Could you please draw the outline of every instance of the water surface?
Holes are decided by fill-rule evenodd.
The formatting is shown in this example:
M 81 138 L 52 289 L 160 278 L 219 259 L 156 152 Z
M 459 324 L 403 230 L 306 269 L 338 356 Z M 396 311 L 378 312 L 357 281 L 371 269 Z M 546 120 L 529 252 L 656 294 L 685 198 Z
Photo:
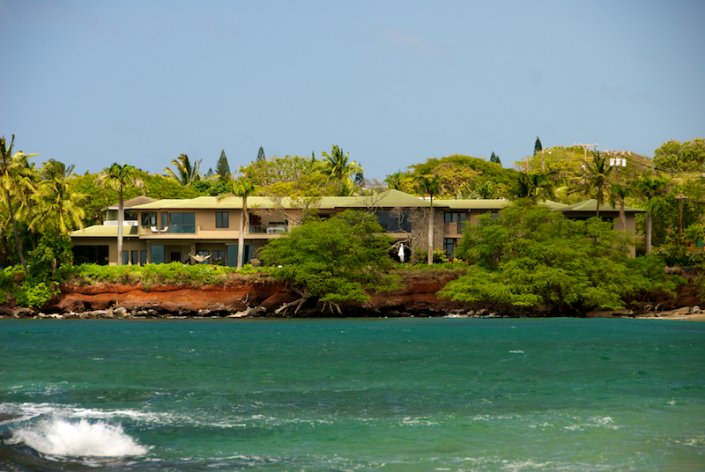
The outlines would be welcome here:
M 280 320 L 171 320 L 167 321 L 73 320 L 0 320 L 0 414 L 11 415 L 0 426 L 0 470 L 265 470 L 516 471 L 525 470 L 586 471 L 705 470 L 705 324 L 674 321 L 586 319 L 430 319 Z

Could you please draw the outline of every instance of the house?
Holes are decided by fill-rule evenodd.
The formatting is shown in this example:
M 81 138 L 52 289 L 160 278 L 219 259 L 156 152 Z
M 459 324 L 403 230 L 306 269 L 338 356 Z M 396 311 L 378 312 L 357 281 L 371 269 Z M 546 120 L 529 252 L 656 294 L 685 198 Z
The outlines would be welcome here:
M 125 206 L 131 214 L 124 227 L 122 263 L 136 265 L 177 262 L 186 263 L 204 262 L 232 266 L 237 264 L 239 227 L 244 201 L 238 197 L 229 197 L 219 201 L 216 197 L 203 196 L 191 199 L 140 201 L 127 201 Z M 249 226 L 244 229 L 244 260 L 248 262 L 256 257 L 257 251 L 272 239 L 279 238 L 303 220 L 307 213 L 315 209 L 322 219 L 350 208 L 373 212 L 387 233 L 398 241 L 406 243 L 406 260 L 410 260 L 414 250 L 428 250 L 428 230 L 431 202 L 396 190 L 390 190 L 373 196 L 355 197 L 327 197 L 304 199 L 261 197 L 248 197 Z M 484 213 L 496 213 L 511 202 L 504 200 L 433 200 L 434 249 L 443 249 L 449 257 L 453 256 L 466 224 L 476 224 L 478 216 Z M 89 227 L 71 234 L 77 262 L 90 262 L 100 264 L 117 264 L 117 215 L 110 213 L 113 208 L 107 207 L 107 219 L 103 225 Z M 569 218 L 586 218 L 594 215 L 596 201 L 589 201 L 570 206 L 552 202 L 544 203 L 556 211 L 561 211 Z M 602 205 L 600 214 L 605 218 L 615 219 L 615 225 L 621 227 L 618 217 L 618 211 L 608 205 Z M 634 232 L 634 215 L 642 210 L 626 208 L 627 230 Z

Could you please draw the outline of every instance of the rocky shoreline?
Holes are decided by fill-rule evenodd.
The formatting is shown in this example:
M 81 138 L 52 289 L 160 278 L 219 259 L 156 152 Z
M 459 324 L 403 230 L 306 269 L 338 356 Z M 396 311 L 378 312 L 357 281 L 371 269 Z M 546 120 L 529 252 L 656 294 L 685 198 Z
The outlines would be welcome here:
M 458 275 L 449 274 L 432 276 L 410 276 L 404 278 L 403 289 L 389 293 L 373 295 L 371 300 L 365 303 L 351 302 L 341 303 L 335 306 L 325 305 L 314 299 L 302 301 L 299 294 L 285 283 L 267 278 L 234 280 L 218 285 L 194 286 L 190 284 L 179 284 L 145 287 L 141 285 L 98 284 L 85 286 L 64 284 L 60 286 L 60 293 L 40 309 L 18 307 L 11 303 L 0 304 L 0 318 L 67 319 L 158 319 L 211 318 L 229 319 L 246 318 L 378 317 L 447 317 L 509 318 L 564 316 L 589 317 L 662 317 L 675 309 L 682 318 L 689 318 L 700 310 L 693 311 L 694 306 L 704 306 L 691 286 L 684 286 L 674 300 L 650 294 L 639 305 L 641 309 L 636 310 L 558 313 L 534 308 L 530 309 L 503 304 L 456 302 L 439 298 L 435 294 Z

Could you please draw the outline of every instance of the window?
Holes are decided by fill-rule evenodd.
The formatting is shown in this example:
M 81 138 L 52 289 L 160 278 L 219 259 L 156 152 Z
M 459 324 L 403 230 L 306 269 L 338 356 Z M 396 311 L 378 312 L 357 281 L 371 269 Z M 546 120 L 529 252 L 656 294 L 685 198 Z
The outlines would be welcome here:
M 144 227 L 156 226 L 157 222 L 157 213 L 155 212 L 145 212 L 141 213 L 141 225 Z
M 125 250 L 123 250 L 122 253 L 122 265 L 128 265 L 129 263 L 129 251 Z
M 464 232 L 466 223 L 467 214 L 464 212 L 448 212 L 444 214 L 444 220 L 446 224 L 453 223 L 457 224 L 456 232 L 459 234 Z
M 139 261 L 138 257 L 139 255 L 139 251 L 137 250 L 132 250 L 131 253 L 131 258 L 130 263 L 133 265 L 138 265 Z
M 230 267 L 237 267 L 238 253 L 238 245 L 227 246 L 227 265 Z M 253 246 L 249 245 L 244 245 L 244 251 L 243 264 L 247 264 L 253 257 L 254 250 Z
M 170 233 L 196 233 L 195 224 L 195 213 L 171 213 L 170 216 L 171 224 Z
M 141 250 L 140 253 L 140 265 L 143 266 L 147 264 L 147 251 L 145 250 Z
M 216 212 L 216 228 L 229 228 L 229 213 L 227 212 Z
M 444 238 L 444 250 L 446 254 L 447 257 L 449 258 L 453 257 L 454 253 L 455 239 L 451 238 Z
M 74 262 L 76 265 L 81 264 L 90 263 L 98 265 L 107 265 L 109 262 L 109 246 L 105 245 L 90 245 L 88 246 L 74 246 L 73 250 L 74 256 Z
M 411 232 L 411 222 L 406 214 L 394 211 L 395 212 L 377 212 L 378 221 L 382 227 L 384 229 L 388 232 Z
M 165 245 L 151 245 L 151 263 L 156 264 L 160 264 L 164 263 L 165 259 Z
M 168 225 L 168 213 L 164 212 L 165 213 L 161 213 L 161 226 L 162 228 L 166 228 Z

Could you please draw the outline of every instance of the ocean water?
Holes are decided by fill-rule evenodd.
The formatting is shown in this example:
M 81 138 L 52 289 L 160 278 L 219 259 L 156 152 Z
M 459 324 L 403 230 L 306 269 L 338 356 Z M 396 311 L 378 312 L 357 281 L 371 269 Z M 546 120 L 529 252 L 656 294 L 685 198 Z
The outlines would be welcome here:
M 705 471 L 705 323 L 609 319 L 414 319 L 290 320 L 0 320 L 0 470 L 15 471 L 159 471 L 261 470 L 266 471 L 653 471 Z

